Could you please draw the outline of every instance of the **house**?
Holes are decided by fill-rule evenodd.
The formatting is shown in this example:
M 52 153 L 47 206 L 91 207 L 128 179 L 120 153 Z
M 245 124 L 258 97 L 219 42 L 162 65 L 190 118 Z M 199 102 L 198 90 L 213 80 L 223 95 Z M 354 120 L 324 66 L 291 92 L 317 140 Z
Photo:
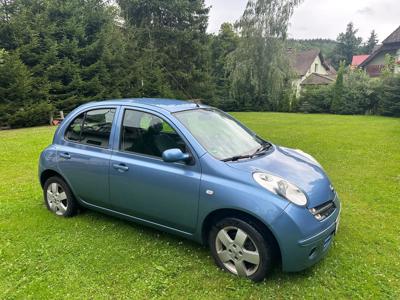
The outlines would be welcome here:
M 372 77 L 375 77 L 380 75 L 384 65 L 386 53 L 387 54 L 394 56 L 396 60 L 396 66 L 394 71 L 397 73 L 400 73 L 400 25 L 394 32 L 390 34 L 374 52 L 365 60 L 359 65 L 361 68 L 365 69 L 368 74 Z
M 293 83 L 295 87 L 296 91 L 296 96 L 299 96 L 302 88 L 307 86 L 326 85 L 331 83 L 335 81 L 336 75 L 336 71 L 331 65 L 326 62 L 319 49 L 314 49 L 303 51 L 296 51 L 289 48 L 288 53 L 291 65 L 295 73 L 296 77 Z
M 363 63 L 367 58 L 368 60 L 369 55 L 355 55 L 354 57 L 353 55 L 352 62 L 350 68 L 353 69 L 355 69 L 359 67 L 361 63 Z

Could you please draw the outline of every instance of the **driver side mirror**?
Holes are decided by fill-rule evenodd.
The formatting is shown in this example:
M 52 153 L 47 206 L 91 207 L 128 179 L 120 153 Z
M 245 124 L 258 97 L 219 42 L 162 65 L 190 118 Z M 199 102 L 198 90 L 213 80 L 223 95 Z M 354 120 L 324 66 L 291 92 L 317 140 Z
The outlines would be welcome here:
M 176 148 L 172 148 L 172 149 L 165 150 L 162 154 L 162 157 L 163 161 L 168 162 L 177 162 L 181 161 L 188 162 L 191 158 L 191 156 L 187 153 L 183 153 L 180 149 Z

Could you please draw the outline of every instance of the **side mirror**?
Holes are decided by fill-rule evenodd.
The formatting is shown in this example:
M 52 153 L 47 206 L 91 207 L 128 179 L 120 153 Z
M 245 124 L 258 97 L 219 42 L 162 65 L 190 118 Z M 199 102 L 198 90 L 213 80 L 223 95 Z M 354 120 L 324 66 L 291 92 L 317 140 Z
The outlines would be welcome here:
M 183 153 L 180 149 L 176 148 L 172 148 L 172 149 L 165 150 L 162 154 L 162 157 L 163 161 L 168 162 L 175 162 L 182 161 L 186 162 L 190 160 L 190 155 L 186 153 Z

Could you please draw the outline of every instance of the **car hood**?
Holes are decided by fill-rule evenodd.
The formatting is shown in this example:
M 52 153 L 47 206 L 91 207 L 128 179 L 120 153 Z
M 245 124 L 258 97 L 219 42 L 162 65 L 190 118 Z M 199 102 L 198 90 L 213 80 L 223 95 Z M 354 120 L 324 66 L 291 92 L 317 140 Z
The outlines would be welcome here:
M 260 171 L 272 174 L 280 177 L 296 185 L 306 193 L 308 198 L 308 207 L 315 207 L 334 198 L 334 193 L 331 188 L 331 184 L 329 179 L 320 165 L 313 160 L 292 149 L 278 146 L 274 146 L 272 151 L 265 155 L 251 159 L 227 163 L 230 167 L 252 173 L 256 171 Z

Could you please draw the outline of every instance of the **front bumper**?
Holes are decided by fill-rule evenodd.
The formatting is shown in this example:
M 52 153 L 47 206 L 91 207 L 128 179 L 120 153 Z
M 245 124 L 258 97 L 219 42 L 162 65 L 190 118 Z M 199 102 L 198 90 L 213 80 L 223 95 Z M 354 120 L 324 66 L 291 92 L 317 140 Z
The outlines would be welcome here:
M 339 199 L 336 194 L 334 201 L 336 207 L 330 216 L 322 221 L 318 221 L 306 208 L 294 205 L 290 205 L 285 209 L 284 213 L 273 222 L 272 227 L 280 247 L 282 260 L 282 267 L 283 271 L 293 272 L 305 269 L 313 265 L 322 259 L 327 253 L 331 245 L 336 231 L 340 215 L 341 205 Z

